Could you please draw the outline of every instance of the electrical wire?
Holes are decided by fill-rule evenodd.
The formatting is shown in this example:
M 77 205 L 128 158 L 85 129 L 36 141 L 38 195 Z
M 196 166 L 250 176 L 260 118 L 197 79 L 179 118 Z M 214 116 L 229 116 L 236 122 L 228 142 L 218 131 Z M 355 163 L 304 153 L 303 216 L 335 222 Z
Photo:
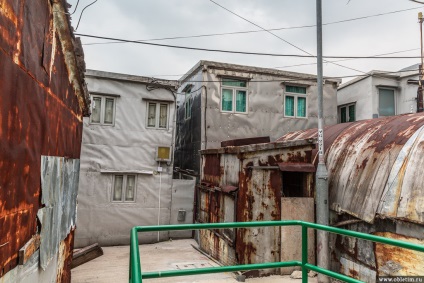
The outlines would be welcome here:
M 228 35 L 243 34 L 256 33 L 265 32 L 262 30 L 252 30 L 248 31 L 242 31 L 222 33 L 203 34 L 199 35 L 183 36 L 172 37 L 160 38 L 137 40 L 135 41 L 146 41 L 144 42 L 153 41 L 171 40 L 180 39 L 195 38 L 219 36 Z M 423 7 L 416 7 L 412 8 L 387 12 L 378 14 L 371 15 L 354 18 L 336 21 L 327 23 L 323 23 L 323 26 L 355 21 L 375 17 L 392 14 L 399 13 L 412 10 L 420 9 Z M 270 31 L 275 31 L 295 29 L 310 28 L 317 27 L 314 23 L 313 25 L 305 25 L 299 26 L 287 27 L 268 29 Z M 108 42 L 100 42 L 86 43 L 82 45 L 97 45 L 110 44 L 125 43 L 118 41 L 110 41 Z
M 68 15 L 72 15 L 76 12 L 79 2 L 81 1 L 79 0 L 78 0 L 75 7 L 74 11 Z
M 250 52 L 230 50 L 214 49 L 203 48 L 173 45 L 162 44 L 145 42 L 116 38 L 100 36 L 84 34 L 79 33 L 75 33 L 75 35 L 85 37 L 101 39 L 120 41 L 130 43 L 163 47 L 191 50 L 211 52 L 230 53 L 234 54 L 253 55 L 263 56 L 286 57 L 313 58 L 317 57 L 313 55 L 289 54 L 267 53 L 254 52 Z M 344 58 L 351 59 L 413 59 L 422 58 L 419 56 L 387 56 L 383 57 L 373 56 L 323 56 L 323 58 L 327 58 L 340 59 Z
M 377 77 L 387 75 L 393 74 L 397 74 L 401 73 L 419 71 L 419 69 L 411 69 L 413 70 L 400 71 L 384 72 L 372 73 L 368 73 L 360 75 L 335 76 L 325 76 L 323 80 L 340 79 L 356 77 L 362 77 L 373 76 Z M 283 82 L 304 81 L 316 81 L 316 78 L 297 78 L 295 79 L 281 79 L 259 80 L 249 80 L 249 82 Z M 198 83 L 203 82 L 222 82 L 219 80 L 188 80 L 183 82 L 193 83 L 198 82 Z
M 208 0 L 211 2 L 225 10 L 238 17 L 262 29 L 277 38 L 306 54 L 314 56 L 316 58 L 313 54 L 289 42 L 281 37 L 262 27 L 243 17 L 212 0 Z M 328 63 L 330 63 L 337 66 L 365 74 L 366 72 L 342 65 L 337 63 L 324 60 L 325 57 L 322 56 L 322 61 Z
M 77 25 L 75 29 L 76 30 L 78 29 L 82 16 L 85 10 L 86 9 L 90 6 L 96 3 L 98 0 L 96 0 L 94 1 L 83 8 L 80 15 Z
M 420 48 L 416 48 L 412 49 L 404 50 L 381 54 L 373 55 L 373 57 L 378 57 L 382 56 L 395 54 L 407 52 L 412 51 L 420 50 Z M 317 63 L 315 62 L 313 63 L 306 63 L 302 64 L 290 65 L 279 67 L 274 67 L 272 68 L 278 69 L 282 69 L 286 68 L 302 66 L 311 65 L 316 65 Z M 351 60 L 355 60 L 355 58 L 347 58 L 349 59 L 345 59 L 334 61 L 331 62 L 338 62 Z

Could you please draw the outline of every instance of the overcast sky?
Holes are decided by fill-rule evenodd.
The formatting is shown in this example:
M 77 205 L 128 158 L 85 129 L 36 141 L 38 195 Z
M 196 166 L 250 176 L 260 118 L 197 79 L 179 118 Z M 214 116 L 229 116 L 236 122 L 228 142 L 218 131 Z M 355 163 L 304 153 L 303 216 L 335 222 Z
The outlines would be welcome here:
M 99 0 L 85 10 L 76 33 L 133 40 L 144 40 L 219 33 L 258 30 L 259 28 L 221 8 L 208 0 Z M 413 49 L 393 56 L 420 56 L 420 38 L 417 13 L 424 10 L 424 5 L 405 0 L 323 0 L 323 23 L 326 23 L 414 8 L 412 10 L 341 23 L 327 25 L 323 26 L 323 55 L 360 56 L 381 54 Z M 82 37 L 87 68 L 98 70 L 171 79 L 178 79 L 200 60 L 208 60 L 254 66 L 273 68 L 280 67 L 284 70 L 305 73 L 316 74 L 316 65 L 287 67 L 291 65 L 313 63 L 317 61 L 313 58 L 295 58 L 243 55 L 184 50 L 129 43 L 95 44 L 110 41 Z M 266 29 L 293 27 L 316 24 L 315 0 L 213 0 L 221 5 Z M 170 39 L 150 42 L 173 45 L 264 53 L 297 54 L 306 54 L 266 32 L 251 33 L 177 39 Z M 337 63 L 364 72 L 372 70 L 396 71 L 408 66 L 419 63 L 419 59 L 381 59 L 377 60 L 363 59 L 356 59 Z M 294 45 L 312 54 L 316 55 L 316 27 L 285 29 L 272 32 Z M 342 76 L 357 75 L 361 73 L 332 64 L 324 64 L 324 76 Z M 94 0 L 81 0 L 71 21 L 75 29 L 83 8 Z M 74 10 L 77 0 L 67 0 L 72 6 L 70 12 Z

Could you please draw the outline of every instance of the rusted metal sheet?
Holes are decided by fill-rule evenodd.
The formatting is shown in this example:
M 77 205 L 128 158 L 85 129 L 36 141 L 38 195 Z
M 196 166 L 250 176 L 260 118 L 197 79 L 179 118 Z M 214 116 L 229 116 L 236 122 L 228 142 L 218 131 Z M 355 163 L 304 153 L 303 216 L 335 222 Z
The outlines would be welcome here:
M 75 227 L 76 215 L 76 200 L 78 188 L 79 176 L 79 159 L 67 159 L 60 157 L 43 156 L 41 162 L 41 183 L 42 195 L 41 202 L 43 207 L 39 209 L 37 216 L 41 224 L 40 266 L 45 270 L 50 262 L 59 250 L 59 243 L 65 239 L 71 230 Z
M 378 212 L 381 217 L 404 219 L 414 222 L 424 224 L 424 195 L 419 193 L 424 188 L 423 178 L 420 178 L 420 173 L 424 167 L 424 126 L 415 132 L 402 148 L 397 157 L 390 173 L 382 195 L 381 201 L 379 205 Z
M 240 146 L 254 144 L 265 143 L 269 143 L 270 141 L 270 137 L 268 136 L 264 137 L 254 137 L 250 138 L 236 139 L 224 141 L 221 142 L 221 147 L 236 146 Z
M 424 269 L 424 254 L 419 252 L 383 244 L 375 243 L 375 249 L 377 268 L 379 276 L 422 276 Z M 377 232 L 376 235 L 398 240 L 410 242 L 421 245 L 424 245 L 424 240 L 419 240 L 414 238 L 408 237 L 393 233 L 387 232 Z
M 202 181 L 205 181 L 213 184 L 217 186 L 219 186 L 219 185 L 221 178 L 222 170 L 220 160 L 220 155 L 216 154 L 212 154 L 208 155 L 204 155 L 202 159 L 203 165 L 203 174 Z
M 276 220 L 281 220 L 281 193 L 282 183 L 281 172 L 274 170 L 259 170 L 245 169 L 240 178 L 242 182 L 240 188 L 238 195 L 237 208 L 237 221 L 242 222 Z M 260 227 L 249 229 L 238 229 L 236 236 L 236 249 L 238 258 L 241 264 L 279 261 L 280 257 L 280 236 L 279 227 Z M 279 270 L 260 270 L 256 275 L 277 274 Z M 250 160 L 243 166 L 248 167 Z
M 0 12 L 0 94 L 0 181 L 0 277 L 17 266 L 19 251 L 41 227 L 37 223 L 36 215 L 40 205 L 41 190 L 40 181 L 41 155 L 65 156 L 79 159 L 82 133 L 82 116 L 87 110 L 84 89 L 83 74 L 78 72 L 79 79 L 71 80 L 70 68 L 71 60 L 65 59 L 64 52 L 70 57 L 74 52 L 74 46 L 64 45 L 62 40 L 73 42 L 74 38 L 70 29 L 62 29 L 61 40 L 58 35 L 58 26 L 53 25 L 56 15 L 66 11 L 66 2 L 61 0 L 51 1 L 38 0 L 28 1 L 2 0 Z M 73 57 L 74 70 L 78 70 L 78 61 Z M 54 7 L 58 13 L 53 13 Z M 81 90 L 78 94 L 77 89 Z
M 290 172 L 316 172 L 316 169 L 314 165 L 313 164 L 303 163 L 296 163 L 288 162 L 284 162 L 282 163 L 278 163 L 278 165 L 281 171 Z
M 424 117 L 423 113 L 418 113 L 384 118 L 360 121 L 353 123 L 345 123 L 326 127 L 324 133 L 324 139 L 326 151 L 325 156 L 329 174 L 330 204 L 333 209 L 339 212 L 343 211 L 371 223 L 373 222 L 377 212 L 382 217 L 393 217 L 393 213 L 385 216 L 383 210 L 376 211 L 381 202 L 389 200 L 392 204 L 396 203 L 390 194 L 383 193 L 384 188 L 392 190 L 392 194 L 396 195 L 396 188 L 393 184 L 395 174 L 400 171 L 396 168 L 396 164 L 400 164 L 400 160 L 405 160 L 401 155 L 396 162 L 402 149 L 407 142 L 424 124 Z M 399 206 L 403 212 L 396 217 L 411 221 L 423 223 L 420 207 L 424 198 L 422 190 L 418 189 L 424 187 L 424 175 L 416 174 L 416 170 L 412 165 L 406 180 L 404 173 L 398 175 L 409 189 L 405 189 L 405 195 L 414 197 L 403 198 L 404 203 Z M 316 128 L 304 131 L 291 133 L 282 137 L 277 141 L 293 141 L 299 139 L 316 138 Z M 413 155 L 415 165 L 423 163 L 421 146 L 417 142 L 417 152 Z M 316 151 L 312 158 L 316 164 Z M 392 173 L 391 179 L 388 175 L 392 170 L 397 171 Z M 418 213 L 412 212 L 418 206 Z

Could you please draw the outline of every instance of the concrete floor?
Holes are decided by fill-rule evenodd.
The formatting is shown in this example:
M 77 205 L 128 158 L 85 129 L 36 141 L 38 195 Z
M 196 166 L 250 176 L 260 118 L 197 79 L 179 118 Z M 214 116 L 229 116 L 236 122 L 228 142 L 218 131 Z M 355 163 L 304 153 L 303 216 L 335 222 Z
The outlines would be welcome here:
M 216 263 L 192 247 L 192 245 L 197 246 L 197 243 L 191 239 L 185 240 L 177 240 L 146 245 L 140 245 L 140 251 L 141 263 L 143 271 L 175 270 L 187 268 L 198 268 L 214 266 L 218 266 Z M 92 283 L 96 282 L 109 283 L 128 282 L 129 246 L 117 246 L 115 247 L 103 247 L 104 255 L 73 269 L 72 270 L 72 283 Z M 206 282 L 223 283 L 233 283 L 237 282 L 233 273 L 218 273 L 211 274 L 143 280 L 143 282 L 161 283 L 164 282 L 179 282 L 202 283 Z M 300 283 L 302 279 L 292 279 L 288 276 L 271 276 L 269 277 L 245 279 L 249 283 Z M 314 278 L 308 278 L 310 283 L 316 283 L 318 279 Z

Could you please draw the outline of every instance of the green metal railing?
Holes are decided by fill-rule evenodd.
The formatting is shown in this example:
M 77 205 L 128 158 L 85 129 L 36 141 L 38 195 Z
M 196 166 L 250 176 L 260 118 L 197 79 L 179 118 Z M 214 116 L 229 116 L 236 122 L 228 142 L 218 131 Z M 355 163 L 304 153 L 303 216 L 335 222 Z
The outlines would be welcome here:
M 307 271 L 311 270 L 346 282 L 355 283 L 363 282 L 358 280 L 308 263 L 308 240 L 307 229 L 310 228 L 371 241 L 379 243 L 391 245 L 417 251 L 424 252 L 424 246 L 402 241 L 338 228 L 307 222 L 295 220 L 288 220 L 284 221 L 241 222 L 229 223 L 192 224 L 174 225 L 152 226 L 137 226 L 131 229 L 129 282 L 134 283 L 141 283 L 142 279 L 194 275 L 213 273 L 242 271 L 245 270 L 253 270 L 285 267 L 300 266 L 302 270 L 302 283 L 308 282 Z M 268 227 L 271 226 L 302 226 L 302 257 L 301 261 L 294 261 L 252 264 L 229 266 L 224 266 L 182 270 L 174 270 L 154 272 L 141 272 L 141 268 L 138 237 L 138 233 L 147 232 L 155 232 L 177 230 L 192 230 L 211 229 L 234 228 Z

